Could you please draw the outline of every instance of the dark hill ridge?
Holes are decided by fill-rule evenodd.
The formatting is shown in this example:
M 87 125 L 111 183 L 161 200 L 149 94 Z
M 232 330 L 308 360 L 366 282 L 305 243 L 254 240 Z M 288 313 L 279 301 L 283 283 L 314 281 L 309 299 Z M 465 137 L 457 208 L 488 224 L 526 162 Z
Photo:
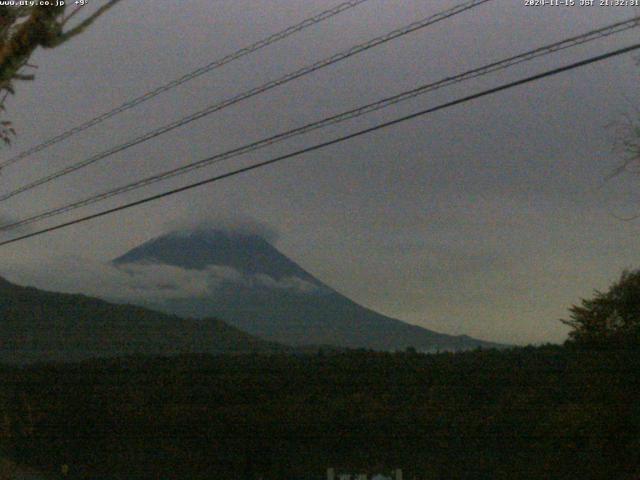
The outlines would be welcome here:
M 159 310 L 185 316 L 202 318 L 209 316 L 220 318 L 243 330 L 259 337 L 296 346 L 311 344 L 329 344 L 345 347 L 391 350 L 404 349 L 411 346 L 424 351 L 472 349 L 478 347 L 500 347 L 500 345 L 474 339 L 467 336 L 454 336 L 438 333 L 385 316 L 359 305 L 322 283 L 259 236 L 202 229 L 186 232 L 173 232 L 148 241 L 113 261 L 116 266 L 123 268 L 153 264 L 180 267 L 184 269 L 202 271 L 212 267 L 228 267 L 242 274 L 243 281 L 226 280 L 216 283 L 207 296 L 167 300 L 150 306 Z M 292 286 L 283 289 L 281 284 Z
M 259 351 L 281 351 L 287 348 L 251 336 L 215 318 L 210 318 L 199 320 L 185 319 L 136 306 L 112 304 L 102 300 L 81 295 L 63 294 L 15 285 L 0 277 L 0 363 L 27 363 L 39 361 L 74 361 L 98 357 L 109 357 L 138 354 L 145 355 L 166 355 L 182 353 L 235 353 Z

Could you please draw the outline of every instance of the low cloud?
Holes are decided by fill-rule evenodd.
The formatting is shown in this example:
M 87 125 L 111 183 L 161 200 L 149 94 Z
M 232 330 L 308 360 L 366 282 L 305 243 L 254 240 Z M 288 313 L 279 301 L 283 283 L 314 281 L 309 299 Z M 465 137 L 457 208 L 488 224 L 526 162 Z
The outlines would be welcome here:
M 255 285 L 276 289 L 280 289 L 296 291 L 302 293 L 321 293 L 327 290 L 320 286 L 297 277 L 287 277 L 277 280 L 270 276 L 263 274 L 255 274 L 257 275 L 250 276 Z
M 248 288 L 263 288 L 285 290 L 302 293 L 319 293 L 327 289 L 318 285 L 294 276 L 277 279 L 265 274 L 246 274 L 228 266 L 210 265 L 205 269 L 197 270 L 185 269 L 172 266 L 153 264 L 136 263 L 120 266 L 121 271 L 126 272 L 139 288 L 147 289 L 153 292 L 158 292 L 161 298 L 189 298 L 215 295 L 216 291 L 224 284 L 232 284 Z
M 240 215 L 228 216 L 215 213 L 211 213 L 206 211 L 196 211 L 187 219 L 183 219 L 179 221 L 167 222 L 164 234 L 165 233 L 180 231 L 220 230 L 229 233 L 234 233 L 244 235 L 255 235 L 260 237 L 271 243 L 275 243 L 278 239 L 279 235 L 275 229 L 248 216 Z
M 118 267 L 84 258 L 72 256 L 50 258 L 45 256 L 16 256 L 3 260 L 0 270 L 0 275 L 17 284 L 32 286 L 42 289 L 70 293 L 80 293 L 120 302 L 158 302 L 163 300 L 195 298 L 215 295 L 224 284 L 233 284 L 244 287 L 257 288 L 280 289 L 307 294 L 324 292 L 325 288 L 297 277 L 288 277 L 277 279 L 265 274 L 245 274 L 230 267 L 222 266 L 210 266 L 203 270 L 192 270 L 173 266 L 156 264 L 130 264 Z

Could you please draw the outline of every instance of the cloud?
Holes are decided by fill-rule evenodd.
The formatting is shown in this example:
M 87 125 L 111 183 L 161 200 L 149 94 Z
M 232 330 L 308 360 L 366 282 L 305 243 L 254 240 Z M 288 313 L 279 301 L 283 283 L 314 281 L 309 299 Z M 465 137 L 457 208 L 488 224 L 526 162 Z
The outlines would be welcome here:
M 316 293 L 325 292 L 325 288 L 313 283 L 294 276 L 277 279 L 265 274 L 246 274 L 228 266 L 212 265 L 200 270 L 185 269 L 178 267 L 154 264 L 135 263 L 122 266 L 119 268 L 128 274 L 134 282 L 135 287 L 139 290 L 146 290 L 158 295 L 161 299 L 176 298 L 189 298 L 215 295 L 217 290 L 226 284 L 233 284 L 248 288 L 263 288 L 285 290 L 302 293 Z
M 292 277 L 287 277 L 277 280 L 270 276 L 263 274 L 257 274 L 252 276 L 252 279 L 257 285 L 269 288 L 297 291 L 301 293 L 317 293 L 324 292 L 327 290 L 320 286 L 297 277 L 291 276 Z
M 42 255 L 23 255 L 4 260 L 0 269 L 0 274 L 16 284 L 34 286 L 42 289 L 70 293 L 79 293 L 108 299 L 133 301 L 188 297 L 202 295 L 208 291 L 208 283 L 205 276 L 196 271 L 192 272 L 169 266 L 150 266 L 137 276 L 109 265 L 76 256 L 63 256 L 49 257 Z
M 105 267 L 117 271 L 116 275 L 123 277 L 122 285 L 127 286 L 124 291 L 115 290 L 116 295 L 112 298 L 119 300 L 149 300 L 154 301 L 181 298 L 201 297 L 207 295 L 210 291 L 210 281 L 205 271 L 187 270 L 177 267 L 165 265 L 136 265 L 122 270 L 109 266 Z
M 220 230 L 230 233 L 235 233 L 245 235 L 255 235 L 260 237 L 271 243 L 275 243 L 279 237 L 278 232 L 273 228 L 246 215 L 233 215 L 233 216 L 217 213 L 211 213 L 209 204 L 195 209 L 189 217 L 176 221 L 167 222 L 164 233 L 179 231 Z
M 0 270 L 0 274 L 16 284 L 33 286 L 42 289 L 70 293 L 80 293 L 119 302 L 158 302 L 163 300 L 196 298 L 215 295 L 222 286 L 230 283 L 249 288 L 259 288 L 278 289 L 308 294 L 325 292 L 325 288 L 296 277 L 286 277 L 278 280 L 266 274 L 244 274 L 230 267 L 213 265 L 203 270 L 192 270 L 168 265 L 150 264 L 130 264 L 123 267 L 117 267 L 77 256 L 62 256 L 50 257 L 43 255 L 20 255 L 3 260 Z

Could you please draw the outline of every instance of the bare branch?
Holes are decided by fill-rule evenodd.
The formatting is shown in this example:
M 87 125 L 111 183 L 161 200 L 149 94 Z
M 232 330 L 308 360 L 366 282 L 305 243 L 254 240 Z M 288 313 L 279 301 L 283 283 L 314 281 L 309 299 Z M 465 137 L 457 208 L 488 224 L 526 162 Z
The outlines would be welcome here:
M 105 13 L 121 0 L 109 0 L 108 2 L 97 10 L 78 25 L 67 32 L 59 34 L 52 42 L 44 46 L 48 48 L 55 47 L 67 41 L 85 30 L 102 15 Z
M 24 74 L 16 73 L 13 78 L 19 80 L 27 81 L 31 81 L 35 79 L 35 75 L 31 74 Z
M 66 24 L 67 22 L 81 10 L 83 6 L 81 5 L 80 5 L 76 7 L 69 15 L 62 19 L 61 23 L 60 21 L 61 26 L 67 25 Z
M 622 163 L 611 172 L 605 179 L 605 183 L 626 171 L 636 173 L 635 167 L 640 166 L 640 119 L 640 110 L 634 107 L 638 120 L 627 113 L 623 115 L 621 120 L 611 125 L 615 130 L 614 150 L 620 153 L 623 159 Z
M 631 216 L 627 216 L 627 217 L 620 216 L 612 212 L 611 211 L 611 215 L 615 218 L 621 221 L 629 222 L 634 221 L 640 218 L 640 214 L 636 214 Z

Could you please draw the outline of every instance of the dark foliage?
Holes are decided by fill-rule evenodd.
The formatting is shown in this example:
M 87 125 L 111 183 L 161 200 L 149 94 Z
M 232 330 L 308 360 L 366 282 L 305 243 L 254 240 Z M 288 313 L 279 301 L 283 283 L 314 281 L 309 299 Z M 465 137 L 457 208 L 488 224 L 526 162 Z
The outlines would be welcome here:
M 183 353 L 233 353 L 261 351 L 284 351 L 286 347 L 258 339 L 214 318 L 195 320 L 166 315 L 139 307 L 115 304 L 83 295 L 63 294 L 15 285 L 0 277 L 0 362 L 21 364 L 41 361 L 75 361 L 97 357 L 122 356 L 131 354 L 164 355 Z
M 100 8 L 73 27 L 65 30 L 67 23 L 80 9 L 84 3 L 76 2 L 76 9 L 72 12 L 65 15 L 66 9 L 64 2 L 57 6 L 55 0 L 46 5 L 36 5 L 37 2 L 20 2 L 26 4 L 6 5 L 0 6 L 0 113 L 5 110 L 5 100 L 7 95 L 13 95 L 15 91 L 14 82 L 19 81 L 29 81 L 34 79 L 34 73 L 22 73 L 21 69 L 31 69 L 36 68 L 28 63 L 30 57 L 37 48 L 54 48 L 62 44 L 86 30 L 100 16 L 121 0 L 107 0 Z M 8 120 L 0 121 L 0 141 L 9 144 L 15 132 Z
M 619 348 L 633 348 L 638 349 L 640 345 L 640 269 L 632 272 L 628 271 L 623 272 L 621 278 L 604 293 L 597 291 L 592 299 L 583 299 L 580 306 L 574 305 L 570 310 L 572 319 L 563 321 L 574 329 L 570 333 L 569 343 L 580 347 L 604 349 Z
M 640 360 L 637 350 L 589 351 L 556 347 L 543 347 L 496 351 L 438 354 L 353 352 L 306 355 L 181 356 L 164 358 L 131 357 L 66 365 L 46 365 L 0 370 L 2 386 L 2 435 L 4 447 L 18 461 L 56 472 L 63 463 L 71 465 L 70 478 L 254 479 L 321 478 L 327 466 L 355 470 L 404 468 L 406 478 L 433 479 L 635 479 L 640 471 L 640 405 L 637 401 Z

